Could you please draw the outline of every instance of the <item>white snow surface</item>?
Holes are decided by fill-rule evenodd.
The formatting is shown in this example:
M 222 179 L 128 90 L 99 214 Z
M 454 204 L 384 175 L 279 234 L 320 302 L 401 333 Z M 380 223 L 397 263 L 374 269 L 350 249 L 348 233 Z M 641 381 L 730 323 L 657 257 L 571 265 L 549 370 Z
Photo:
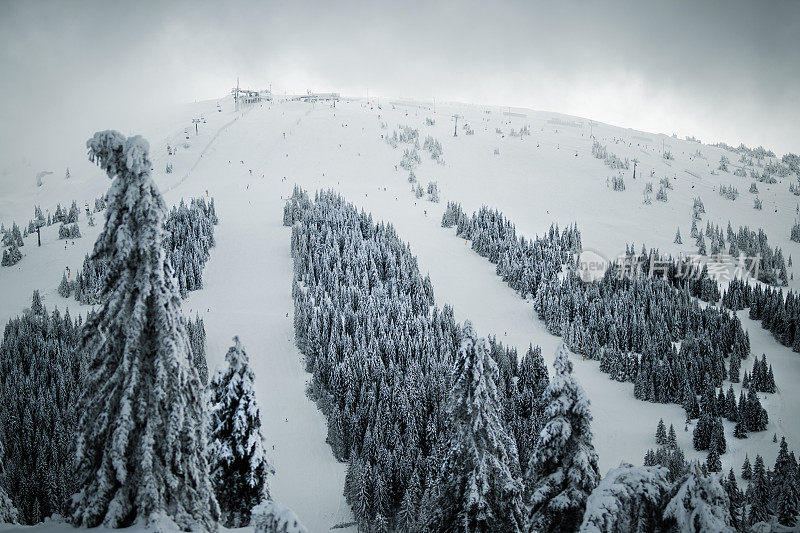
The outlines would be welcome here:
M 771 246 L 800 261 L 800 245 L 788 239 L 797 201 L 788 191 L 788 183 L 758 184 L 764 211 L 754 211 L 748 188 L 752 180 L 728 173 L 710 174 L 724 153 L 736 168 L 738 156 L 718 148 L 551 113 L 514 109 L 510 118 L 505 108 L 438 103 L 436 115 L 425 102 L 393 105 L 388 101 L 343 100 L 333 108 L 329 103 L 274 102 L 236 113 L 229 97 L 217 113 L 215 101 L 185 107 L 185 116 L 152 125 L 151 131 L 170 132 L 161 138 L 148 138 L 155 180 L 169 205 L 207 193 L 214 197 L 220 221 L 204 276 L 204 287 L 182 302 L 185 314 L 204 318 L 210 369 L 223 360 L 231 338 L 237 334 L 247 347 L 255 375 L 267 453 L 276 473 L 269 483 L 273 499 L 293 510 L 310 531 L 324 531 L 353 519 L 342 493 L 346 465 L 336 462 L 326 442 L 326 420 L 305 395 L 306 374 L 293 338 L 292 267 L 289 229 L 282 226 L 282 206 L 296 183 L 309 190 L 333 188 L 380 220 L 390 221 L 418 257 L 421 272 L 431 274 L 437 305 L 452 304 L 458 321 L 471 320 L 480 336 L 492 334 L 524 355 L 529 343 L 540 345 L 546 362 L 551 365 L 560 339 L 548 333 L 531 306 L 495 275 L 495 267 L 439 223 L 447 200 L 460 201 L 467 214 L 484 204 L 501 209 L 516 225 L 518 235 L 544 234 L 551 222 L 578 223 L 584 248 L 614 258 L 632 241 L 672 253 L 695 252 L 690 235 L 692 197 L 701 196 L 707 210 L 699 229 L 707 222 L 765 228 Z M 601 475 L 624 460 L 639 465 L 647 448 L 656 448 L 654 435 L 658 418 L 675 425 L 678 441 L 689 459 L 706 457 L 691 448 L 691 426 L 685 431 L 682 407 L 643 402 L 633 398 L 633 384 L 615 382 L 599 371 L 599 363 L 573 356 L 574 372 L 591 401 L 594 439 Z M 43 246 L 37 249 L 35 235 L 26 238 L 21 263 L 0 269 L 0 325 L 29 305 L 33 289 L 40 289 L 45 304 L 78 313 L 87 309 L 55 292 L 66 266 L 76 273 L 105 220 L 101 214 L 92 229 L 82 212 L 79 222 L 83 238 L 67 242 L 57 240 L 57 225 L 42 229 Z M 800 452 L 800 404 L 795 384 L 800 382 L 800 356 L 781 346 L 744 311 L 738 313 L 750 335 L 753 354 L 765 353 L 774 370 L 779 393 L 760 395 L 771 419 L 767 430 L 740 441 L 732 437 L 733 424 L 724 420 L 728 449 L 721 462 L 738 473 L 745 456 L 760 453 L 771 467 L 779 450 L 772 433 L 786 436 L 790 448 Z M 90 204 L 110 186 L 100 168 L 64 180 L 58 171 L 38 189 L 32 179 L 22 182 L 0 200 L 0 222 L 26 226 L 36 203 L 53 213 L 56 202 Z M 401 125 L 419 128 L 421 139 L 431 135 L 441 143 L 444 166 L 431 160 L 429 152 L 418 150 L 423 161 L 414 171 L 421 185 L 438 181 L 441 204 L 415 198 L 399 163 L 407 143 L 393 148 L 382 140 Z M 618 173 L 591 156 L 590 132 L 619 158 L 639 158 L 636 181 L 624 170 L 626 190 L 618 193 L 606 187 L 606 178 Z M 667 176 L 674 183 L 667 203 L 642 204 L 643 183 Z M 716 187 L 733 183 L 742 194 L 734 203 L 718 195 Z M 48 532 L 70 527 L 51 522 L 33 528 Z M 510 137 L 508 131 L 530 125 L 530 136 Z M 662 140 L 676 158 L 666 162 L 660 154 Z M 202 114 L 206 119 L 196 136 L 191 119 Z M 672 244 L 678 226 L 687 244 Z M 453 138 L 454 113 L 460 114 L 458 136 Z M 166 144 L 179 147 L 177 155 L 167 156 Z M 461 127 L 466 121 L 476 133 L 467 136 Z M 792 290 L 800 289 L 800 278 L 789 282 Z M 166 162 L 173 162 L 174 173 L 165 174 Z M 752 358 L 746 359 L 742 369 L 751 370 Z M 689 157 L 699 148 L 705 159 Z M 436 118 L 435 126 L 426 125 L 426 117 Z

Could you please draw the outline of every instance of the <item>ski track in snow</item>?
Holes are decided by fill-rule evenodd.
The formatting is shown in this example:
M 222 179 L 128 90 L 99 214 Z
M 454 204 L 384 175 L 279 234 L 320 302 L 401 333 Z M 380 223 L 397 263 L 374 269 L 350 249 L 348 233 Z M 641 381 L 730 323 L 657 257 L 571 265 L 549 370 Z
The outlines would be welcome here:
M 293 339 L 292 262 L 289 252 L 290 230 L 282 226 L 282 208 L 295 183 L 309 190 L 333 188 L 380 220 L 391 222 L 418 258 L 421 272 L 431 275 L 437 305 L 452 304 L 457 320 L 471 319 L 480 335 L 492 335 L 524 354 L 529 343 L 539 344 L 549 365 L 561 340 L 546 331 L 529 302 L 523 300 L 495 274 L 495 267 L 450 230 L 439 227 L 447 200 L 460 201 L 468 214 L 484 204 L 501 209 L 527 238 L 545 232 L 553 220 L 563 226 L 577 220 L 585 247 L 613 257 L 632 241 L 676 254 L 672 239 L 677 225 L 688 242 L 691 198 L 701 193 L 709 216 L 701 221 L 765 228 L 772 246 L 782 246 L 787 256 L 798 250 L 787 238 L 792 200 L 782 188 L 760 184 L 765 207 L 769 199 L 783 214 L 754 212 L 747 189 L 751 180 L 727 175 L 709 176 L 705 164 L 716 165 L 722 150 L 667 138 L 679 160 L 667 164 L 649 147 L 612 144 L 610 136 L 631 136 L 631 130 L 595 124 L 593 133 L 619 157 L 640 157 L 638 172 L 655 178 L 631 180 L 630 171 L 625 172 L 627 191 L 618 194 L 605 188 L 605 177 L 618 174 L 592 157 L 587 129 L 548 124 L 551 112 L 511 118 L 483 113 L 484 107 L 439 105 L 440 113 L 387 104 L 381 109 L 356 100 L 330 105 L 289 102 L 255 107 L 243 114 L 218 113 L 206 102 L 197 105 L 213 110 L 199 135 L 191 137 L 190 147 L 169 158 L 165 144 L 183 145 L 182 125 L 167 139 L 150 139 L 156 179 L 169 205 L 207 193 L 215 198 L 220 223 L 215 232 L 216 244 L 204 272 L 204 287 L 182 302 L 186 317 L 198 314 L 205 320 L 209 369 L 222 361 L 233 336 L 239 334 L 254 368 L 268 455 L 277 473 L 269 482 L 273 498 L 294 510 L 310 531 L 323 531 L 352 518 L 342 493 L 346 465 L 335 461 L 326 442 L 326 420 L 305 394 L 307 375 Z M 655 447 L 654 434 L 658 418 L 675 425 L 678 441 L 689 458 L 706 458 L 691 447 L 692 426 L 683 432 L 685 415 L 680 405 L 642 402 L 633 398 L 633 384 L 615 382 L 599 371 L 599 363 L 574 357 L 575 373 L 592 402 L 593 426 L 602 475 L 623 460 L 640 465 L 646 449 Z M 771 467 L 779 450 L 771 435 L 786 435 L 790 449 L 800 450 L 800 408 L 794 386 L 800 379 L 800 357 L 779 344 L 743 311 L 739 313 L 755 354 L 765 353 L 774 369 L 779 395 L 760 394 L 771 419 L 768 429 L 742 441 L 732 438 L 733 423 L 724 421 L 729 451 L 722 456 L 723 468 L 738 472 L 746 454 L 760 453 Z M 1 319 L 3 323 L 29 305 L 32 290 L 40 288 L 47 306 L 69 307 L 73 314 L 87 309 L 56 294 L 65 264 L 76 273 L 104 221 L 98 215 L 96 228 L 89 228 L 81 217 L 82 238 L 66 247 L 56 239 L 57 227 L 44 228 L 42 248 L 35 248 L 35 237 L 27 237 L 23 261 L 15 267 L 0 269 Z M 415 172 L 423 186 L 431 179 L 439 181 L 441 204 L 414 198 L 403 170 L 394 171 L 406 145 L 393 149 L 380 139 L 400 123 L 420 129 L 420 144 L 429 133 L 442 143 L 445 166 L 437 165 L 420 149 L 423 162 Z M 643 182 L 665 175 L 676 185 L 667 204 L 641 205 Z M 473 126 L 476 135 L 452 138 L 451 107 Z M 84 200 L 90 200 L 110 183 L 99 173 L 85 179 Z M 742 194 L 737 202 L 724 201 L 712 188 L 733 182 Z M 531 123 L 532 136 L 501 138 L 493 129 L 517 127 Z M 54 187 L 49 196 L 35 196 L 47 208 L 73 200 Z M 703 150 L 707 160 L 688 161 L 679 148 Z M 162 172 L 167 161 L 174 162 L 175 175 Z M 427 115 L 437 119 L 436 126 L 424 126 Z M 700 180 L 684 171 L 685 167 L 704 176 Z M 59 529 L 52 522 L 36 529 Z M 742 368 L 750 371 L 752 358 L 746 359 Z M 33 205 L 22 205 L 19 212 L 32 211 Z

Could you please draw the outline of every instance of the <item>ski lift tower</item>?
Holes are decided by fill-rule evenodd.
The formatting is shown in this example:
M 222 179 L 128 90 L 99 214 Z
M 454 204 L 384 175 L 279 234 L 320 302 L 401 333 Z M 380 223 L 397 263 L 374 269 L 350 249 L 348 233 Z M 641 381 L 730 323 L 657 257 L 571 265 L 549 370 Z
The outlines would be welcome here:
M 457 122 L 461 115 L 455 114 L 453 115 L 452 115 L 455 120 L 454 131 L 454 137 L 457 137 Z

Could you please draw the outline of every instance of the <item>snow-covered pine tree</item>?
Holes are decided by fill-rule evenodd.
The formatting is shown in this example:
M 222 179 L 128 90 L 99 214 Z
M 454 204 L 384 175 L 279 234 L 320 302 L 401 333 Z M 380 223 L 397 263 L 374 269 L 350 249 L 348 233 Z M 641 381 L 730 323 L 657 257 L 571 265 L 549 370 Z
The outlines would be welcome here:
M 718 451 L 717 446 L 712 443 L 706 462 L 706 467 L 709 472 L 720 472 L 722 468 L 721 460 Z
M 187 330 L 192 351 L 193 364 L 197 370 L 202 384 L 205 387 L 208 383 L 208 366 L 206 356 L 206 334 L 203 321 L 197 314 L 193 322 L 190 318 L 187 322 Z
M 191 361 L 191 350 L 180 308 L 180 296 L 162 244 L 167 206 L 150 175 L 149 144 L 140 135 L 128 138 L 116 131 L 97 132 L 87 143 L 89 159 L 102 167 L 113 181 L 109 191 L 105 226 L 95 244 L 93 257 L 109 265 L 100 294 L 101 307 L 86 320 L 82 345 L 89 366 L 80 403 L 76 445 L 76 474 L 79 490 L 71 502 L 72 521 L 77 525 L 124 527 L 136 522 L 150 527 L 200 531 L 216 531 L 219 510 L 210 481 L 206 456 L 206 417 L 203 393 L 198 374 Z
M 769 519 L 770 488 L 768 478 L 764 465 L 763 458 L 757 454 L 754 463 L 752 475 L 748 489 L 748 497 L 750 505 L 748 516 L 748 520 L 751 525 Z
M 729 501 L 727 493 L 720 482 L 721 474 L 704 475 L 698 463 L 690 464 L 689 470 L 665 508 L 663 516 L 665 520 L 674 521 L 675 531 L 698 533 L 709 531 L 731 533 L 735 531 L 731 526 L 731 518 L 729 512 Z
M 682 239 L 680 233 L 680 229 L 678 228 L 674 239 L 674 243 L 677 244 L 682 244 Z
M 752 468 L 749 459 L 748 455 L 746 454 L 745 460 L 742 467 L 741 477 L 745 480 L 750 480 L 752 477 Z
M 793 527 L 796 523 L 796 517 L 800 500 L 800 488 L 796 486 L 797 465 L 794 455 L 789 453 L 785 437 L 782 437 L 772 476 L 772 495 L 771 500 L 774 504 L 779 523 L 788 527 Z
M 729 511 L 731 518 L 731 525 L 738 530 L 741 525 L 741 513 L 743 501 L 743 495 L 740 489 L 739 489 L 733 469 L 731 467 L 727 479 L 723 480 L 722 484 L 728 494 L 729 502 Z
M 545 391 L 545 397 L 549 402 L 545 412 L 546 423 L 531 457 L 526 474 L 532 488 L 530 515 L 527 527 L 529 531 L 574 531 L 582 521 L 587 497 L 598 484 L 600 480 L 597 463 L 598 458 L 592 442 L 590 403 L 582 388 L 572 374 L 572 364 L 569 360 L 566 346 L 562 342 L 554 362 L 555 375 Z
M 461 346 L 455 364 L 448 408 L 449 423 L 452 432 L 445 457 L 437 478 L 423 499 L 422 520 L 427 531 L 443 531 L 449 528 L 473 532 L 522 531 L 524 526 L 523 484 L 520 475 L 516 446 L 503 427 L 501 406 L 496 383 L 499 378 L 498 367 L 490 355 L 486 339 L 477 338 L 470 322 L 465 322 Z
M 520 465 L 527 465 L 531 454 L 543 425 L 543 413 L 546 405 L 542 396 L 549 382 L 548 372 L 539 347 L 534 348 L 531 343 L 528 350 L 520 363 L 516 391 L 513 397 L 516 401 L 515 414 L 512 425 L 515 436 Z
M 586 509 L 580 529 L 580 533 L 626 533 L 632 531 L 656 531 L 661 521 L 661 507 L 663 499 L 670 489 L 671 485 L 666 477 L 668 469 L 658 466 L 646 466 L 636 467 L 624 462 L 617 468 L 610 470 L 587 499 Z
M 22 255 L 16 242 L 13 242 L 11 247 L 3 251 L 2 259 L 0 262 L 0 266 L 12 266 L 19 262 L 22 258 Z
M 210 403 L 209 460 L 212 480 L 221 512 L 221 522 L 227 527 L 242 527 L 250 525 L 252 508 L 269 498 L 267 477 L 274 472 L 265 456 L 259 408 L 255 396 L 253 372 L 249 365 L 249 359 L 238 337 L 233 337 L 233 343 L 226 355 L 227 367 L 218 369 L 210 383 Z
M 65 298 L 69 298 L 72 292 L 72 285 L 68 279 L 67 280 L 66 274 L 62 274 L 62 279 L 59 285 L 57 290 L 60 296 Z
M 80 212 L 77 206 L 76 200 L 75 202 L 74 199 L 67 215 L 67 223 L 74 223 L 78 222 L 79 214 Z
M 667 436 L 666 429 L 663 419 L 660 419 L 656 430 L 655 437 L 656 442 L 659 446 L 663 446 L 667 444 Z
M 253 521 L 253 525 L 255 533 L 308 533 L 308 531 L 291 509 L 273 501 L 265 501 L 252 510 Z

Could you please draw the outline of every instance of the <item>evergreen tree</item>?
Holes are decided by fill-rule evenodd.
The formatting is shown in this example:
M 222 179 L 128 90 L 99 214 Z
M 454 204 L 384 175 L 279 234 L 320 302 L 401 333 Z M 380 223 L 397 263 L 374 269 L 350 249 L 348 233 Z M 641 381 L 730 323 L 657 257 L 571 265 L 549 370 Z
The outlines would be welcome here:
M 72 518 L 75 525 L 124 527 L 136 522 L 149 526 L 215 531 L 219 512 L 209 477 L 206 455 L 206 416 L 201 383 L 191 360 L 191 350 L 180 308 L 180 296 L 162 246 L 166 205 L 150 175 L 149 144 L 140 136 L 127 138 L 117 131 L 98 132 L 87 144 L 91 161 L 98 163 L 114 181 L 109 191 L 105 225 L 94 247 L 93 258 L 107 262 L 109 270 L 100 293 L 101 307 L 87 319 L 81 349 L 89 356 L 88 371 L 80 403 L 76 450 L 77 479 L 80 490 L 72 501 Z
M 712 438 L 712 433 L 715 426 L 714 417 L 705 412 L 700 417 L 693 432 L 693 445 L 696 450 L 705 450 L 709 449 Z
M 741 477 L 745 480 L 750 480 L 752 477 L 752 470 L 749 458 L 746 453 L 745 460 L 742 467 Z
M 252 510 L 254 531 L 257 533 L 308 533 L 307 529 L 292 510 L 274 501 L 265 501 Z
M 68 279 L 67 280 L 66 274 L 62 274 L 62 279 L 58 287 L 58 292 L 61 297 L 67 298 L 71 295 L 72 291 L 72 286 Z
M 731 467 L 727 479 L 723 481 L 723 486 L 727 492 L 730 504 L 729 509 L 731 520 L 731 524 L 733 527 L 738 529 L 741 524 L 742 494 L 738 487 L 735 475 Z
M 763 460 L 761 456 L 757 454 L 754 464 L 752 476 L 748 489 L 750 505 L 748 520 L 750 524 L 755 524 L 767 520 L 769 513 L 768 507 L 769 503 L 770 491 L 769 484 Z
M 77 223 L 79 216 L 80 212 L 74 199 L 68 213 L 66 222 L 71 224 L 72 223 Z
M 2 259 L 0 262 L 0 266 L 12 266 L 18 263 L 22 259 L 22 255 L 16 242 L 14 242 L 9 248 L 3 251 Z
M 668 433 L 667 442 L 667 447 L 672 449 L 676 449 L 678 447 L 677 442 L 674 426 L 670 423 L 670 428 Z
M 779 523 L 785 526 L 792 527 L 796 524 L 796 517 L 800 495 L 800 487 L 796 486 L 797 466 L 793 456 L 789 454 L 786 440 L 782 437 L 772 476 L 773 481 L 771 501 L 776 504 L 776 511 Z
M 194 321 L 191 320 L 187 321 L 187 330 L 192 351 L 192 362 L 197 371 L 203 387 L 208 384 L 208 367 L 206 357 L 206 334 L 203 321 L 197 313 Z
M 708 454 L 706 462 L 706 466 L 709 472 L 720 472 L 722 468 L 722 465 L 718 450 L 716 445 L 712 445 Z
M 663 419 L 660 419 L 656 431 L 655 438 L 657 445 L 662 446 L 667 445 L 667 436 L 666 429 L 664 424 Z
M 747 430 L 752 432 L 763 431 L 766 429 L 768 422 L 768 416 L 766 410 L 762 407 L 757 393 L 751 388 L 748 392 L 744 408 L 744 412 Z M 742 409 L 741 402 L 740 404 L 740 409 Z
M 592 418 L 588 401 L 582 388 L 572 374 L 572 364 L 569 360 L 566 346 L 562 343 L 554 362 L 555 374 L 544 394 L 549 403 L 545 413 L 547 420 L 530 460 L 527 473 L 532 488 L 531 505 L 528 527 L 528 531 L 574 531 L 582 520 L 587 498 L 600 480 L 590 426 Z
M 265 457 L 259 409 L 255 398 L 254 375 L 249 365 L 249 359 L 238 337 L 233 337 L 234 345 L 230 347 L 225 358 L 228 366 L 217 371 L 210 383 L 210 410 L 211 427 L 209 433 L 209 459 L 212 481 L 221 511 L 221 522 L 227 527 L 243 527 L 250 524 L 250 512 L 256 505 L 269 498 L 267 478 L 274 471 Z
M 740 414 L 737 418 L 733 433 L 733 436 L 738 439 L 743 439 L 748 438 L 746 425 L 744 421 L 744 417 Z
M 632 531 L 657 531 L 661 523 L 661 509 L 663 500 L 670 490 L 671 485 L 666 477 L 667 472 L 666 468 L 653 466 L 636 467 L 623 462 L 620 466 L 608 472 L 592 492 L 587 500 L 586 511 L 579 531 L 584 532 L 626 533 Z
M 674 242 L 676 244 L 682 244 L 682 241 L 680 233 L 680 229 L 678 228 L 675 235 Z
M 683 400 L 683 406 L 686 413 L 687 419 L 697 419 L 700 414 L 700 409 L 696 394 L 693 391 L 688 381 L 686 381 Z
M 730 385 L 727 393 L 725 399 L 724 413 L 727 419 L 732 422 L 736 422 L 738 418 L 738 408 L 735 393 L 733 389 L 732 385 Z
M 504 430 L 496 382 L 499 378 L 498 367 L 489 354 L 486 339 L 478 339 L 468 321 L 464 327 L 464 335 L 453 373 L 453 385 L 448 407 L 449 422 L 452 429 L 448 450 L 433 489 L 426 494 L 423 509 L 425 528 L 432 531 L 441 531 L 449 529 L 479 532 L 506 531 L 522 531 L 524 525 L 523 486 L 518 476 L 519 470 L 516 446 Z
M 664 519 L 674 521 L 676 531 L 697 533 L 709 531 L 733 533 L 729 511 L 730 504 L 727 493 L 720 483 L 720 474 L 704 475 L 698 463 L 693 463 L 689 468 L 688 472 L 676 489 L 673 496 L 664 509 Z

